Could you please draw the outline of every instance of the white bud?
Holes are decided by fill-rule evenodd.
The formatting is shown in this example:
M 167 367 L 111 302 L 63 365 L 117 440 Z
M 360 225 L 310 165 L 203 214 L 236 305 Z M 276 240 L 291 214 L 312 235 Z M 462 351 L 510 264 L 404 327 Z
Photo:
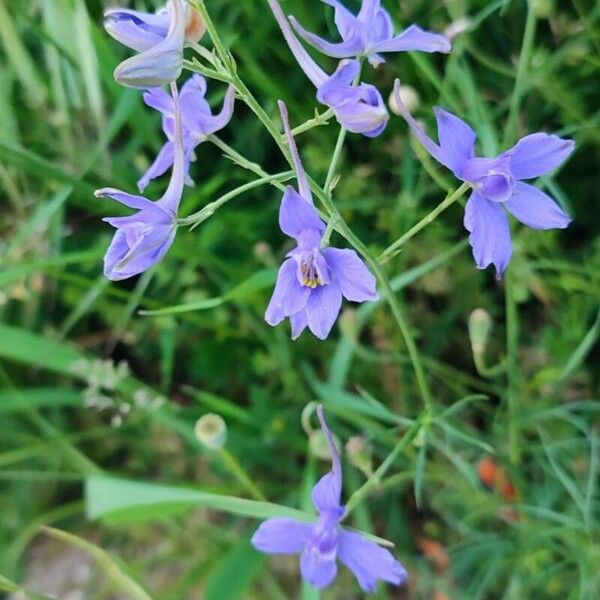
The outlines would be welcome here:
M 415 89 L 407 85 L 402 85 L 399 89 L 400 97 L 401 101 L 409 112 L 413 112 L 420 106 L 420 99 L 418 94 Z M 389 97 L 388 103 L 391 111 L 397 115 L 401 115 L 401 111 L 394 93 L 393 91 Z
M 225 445 L 227 438 L 227 427 L 225 422 L 220 415 L 212 413 L 207 413 L 198 419 L 194 429 L 194 433 L 198 441 L 205 447 L 210 450 L 219 450 Z

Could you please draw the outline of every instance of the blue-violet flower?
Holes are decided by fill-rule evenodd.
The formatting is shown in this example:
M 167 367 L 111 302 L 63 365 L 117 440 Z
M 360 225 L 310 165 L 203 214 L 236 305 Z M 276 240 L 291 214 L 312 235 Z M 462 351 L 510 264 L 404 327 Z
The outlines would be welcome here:
M 144 89 L 164 85 L 176 80 L 181 73 L 183 62 L 183 50 L 186 43 L 196 43 L 204 35 L 206 27 L 199 14 L 183 0 L 169 0 L 168 4 L 156 13 L 147 13 L 121 8 L 110 9 L 105 12 L 105 29 L 116 40 L 139 53 L 118 65 L 114 73 L 115 80 L 125 86 Z
M 373 85 L 365 83 L 354 84 L 360 70 L 359 60 L 342 61 L 334 73 L 330 76 L 318 66 L 296 37 L 277 0 L 268 0 L 270 6 L 290 49 L 298 63 L 317 90 L 317 100 L 332 109 L 339 123 L 350 132 L 362 134 L 368 137 L 376 137 L 384 130 L 389 118 L 387 108 L 379 91 Z
M 292 15 L 289 19 L 297 33 L 307 42 L 323 53 L 334 58 L 365 57 L 375 67 L 384 62 L 381 53 L 409 51 L 414 50 L 428 52 L 451 52 L 451 43 L 445 36 L 423 30 L 416 25 L 412 25 L 398 35 L 394 35 L 392 20 L 388 12 L 380 6 L 380 0 L 363 0 L 359 13 L 355 16 L 337 0 L 320 0 L 335 8 L 334 19 L 342 40 L 338 43 L 332 43 L 304 29 Z
M 235 90 L 233 86 L 229 85 L 220 114 L 213 115 L 205 97 L 207 86 L 205 78 L 201 75 L 195 74 L 182 86 L 179 98 L 179 104 L 181 112 L 186 180 L 186 184 L 194 185 L 188 173 L 190 164 L 195 158 L 194 150 L 209 135 L 225 127 L 229 122 L 233 114 Z M 151 181 L 165 173 L 173 163 L 174 151 L 173 137 L 174 133 L 174 103 L 172 97 L 161 88 L 153 88 L 144 93 L 144 100 L 147 105 L 159 111 L 162 115 L 162 128 L 168 140 L 163 146 L 153 163 L 138 182 L 138 189 L 142 192 Z
M 122 217 L 109 217 L 102 219 L 117 229 L 104 258 L 104 273 L 107 278 L 113 280 L 122 280 L 144 272 L 161 259 L 169 249 L 175 237 L 177 226 L 176 217 L 184 186 L 184 153 L 176 85 L 172 83 L 173 93 L 172 101 L 175 107 L 174 154 L 173 168 L 169 184 L 163 196 L 156 203 L 144 197 L 130 194 L 114 188 L 99 189 L 94 193 L 98 197 L 109 197 L 126 206 L 138 210 L 134 215 Z
M 316 588 L 325 588 L 337 577 L 337 558 L 354 573 L 362 589 L 367 592 L 374 592 L 379 579 L 399 586 L 407 580 L 407 572 L 390 552 L 360 534 L 341 528 L 340 521 L 345 517 L 345 507 L 341 505 L 342 477 L 341 462 L 330 431 L 325 421 L 321 404 L 317 411 L 322 430 L 325 435 L 332 460 L 332 469 L 317 482 L 312 492 L 312 502 L 319 515 L 316 523 L 308 523 L 289 518 L 277 517 L 268 519 L 262 523 L 250 541 L 259 551 L 271 554 L 288 554 L 301 553 L 300 566 L 302 577 Z
M 481 158 L 474 155 L 476 135 L 470 126 L 454 115 L 439 108 L 435 107 L 439 144 L 434 142 L 412 116 L 403 104 L 400 95 L 400 81 L 395 82 L 395 97 L 400 113 L 408 123 L 413 133 L 434 159 L 451 170 L 457 178 L 472 185 L 473 191 L 467 203 L 463 225 L 470 233 L 469 239 L 477 267 L 481 269 L 493 264 L 499 277 L 505 271 L 512 254 L 512 244 L 506 210 L 522 223 L 534 229 L 566 228 L 571 220 L 552 198 L 537 188 L 521 180 L 534 178 L 547 173 L 564 162 L 574 149 L 574 142 L 544 133 L 535 133 L 524 137 L 512 148 L 493 158 Z
M 297 246 L 286 255 L 286 259 L 280 268 L 274 290 L 265 314 L 265 320 L 273 327 L 289 317 L 292 327 L 292 339 L 296 339 L 307 326 L 320 340 L 328 337 L 341 308 L 342 296 L 353 302 L 373 301 L 378 299 L 375 278 L 354 250 L 322 247 L 322 240 L 326 227 L 315 209 L 307 178 L 302 166 L 291 131 L 284 102 L 279 102 L 285 132 L 297 174 L 299 192 L 288 185 L 282 198 L 279 215 L 279 224 L 283 233 L 295 239 Z

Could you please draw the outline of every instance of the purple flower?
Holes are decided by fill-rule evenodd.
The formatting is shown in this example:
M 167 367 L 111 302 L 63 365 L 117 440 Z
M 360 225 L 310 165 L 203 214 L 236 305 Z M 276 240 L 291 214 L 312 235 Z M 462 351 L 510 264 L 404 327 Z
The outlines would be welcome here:
M 335 58 L 366 57 L 374 68 L 385 61 L 378 53 L 396 52 L 416 50 L 427 52 L 451 52 L 451 43 L 445 36 L 425 31 L 414 24 L 398 35 L 394 36 L 392 21 L 388 12 L 380 7 L 380 0 L 363 0 L 359 13 L 355 16 L 337 0 L 320 0 L 335 8 L 335 23 L 342 39 L 340 43 L 332 43 L 304 29 L 292 15 L 289 19 L 297 33 L 306 41 L 324 54 Z
M 105 12 L 105 29 L 115 40 L 140 53 L 124 61 L 115 69 L 114 76 L 116 81 L 125 86 L 144 89 L 164 85 L 176 80 L 181 73 L 183 61 L 183 49 L 186 42 L 193 43 L 199 41 L 205 32 L 205 26 L 199 14 L 183 0 L 169 0 L 168 4 L 156 13 L 147 13 L 126 9 L 110 9 Z
M 368 137 L 375 137 L 384 130 L 389 118 L 386 106 L 380 93 L 373 85 L 364 83 L 356 84 L 355 81 L 361 68 L 358 60 L 342 61 L 331 77 L 318 66 L 296 37 L 277 0 L 267 0 L 287 42 L 298 63 L 317 90 L 317 100 L 333 110 L 339 123 L 350 132 L 363 134 Z
M 358 302 L 378 300 L 375 278 L 354 250 L 322 247 L 322 240 L 326 227 L 315 209 L 307 179 L 301 163 L 288 121 L 287 111 L 283 102 L 279 102 L 280 109 L 287 139 L 294 162 L 298 180 L 299 193 L 290 186 L 286 188 L 281 203 L 279 218 L 280 229 L 287 235 L 295 239 L 297 247 L 288 253 L 280 269 L 273 293 L 265 314 L 265 320 L 273 327 L 288 317 L 292 326 L 292 339 L 297 339 L 307 326 L 319 339 L 327 338 L 339 313 L 343 296 L 350 301 Z
M 547 173 L 564 162 L 574 149 L 574 142 L 543 133 L 535 133 L 522 138 L 514 147 L 494 158 L 481 158 L 474 155 L 476 134 L 467 124 L 457 117 L 439 108 L 435 107 L 439 144 L 435 143 L 415 120 L 403 104 L 399 93 L 400 81 L 395 82 L 395 98 L 402 115 L 417 138 L 434 158 L 452 171 L 457 178 L 468 183 L 474 188 L 467 203 L 464 221 L 465 228 L 470 232 L 469 239 L 477 267 L 483 269 L 493 263 L 499 276 L 506 269 L 512 254 L 510 231 L 505 209 L 523 224 L 535 229 L 567 228 L 571 220 L 553 199 L 539 189 L 520 180 L 534 178 Z
M 177 226 L 176 217 L 184 186 L 184 157 L 179 110 L 175 112 L 174 158 L 172 174 L 168 187 L 163 196 L 158 201 L 153 202 L 142 196 L 134 195 L 112 188 L 104 188 L 94 192 L 97 197 L 109 197 L 126 206 L 138 210 L 134 215 L 123 217 L 109 217 L 102 219 L 117 229 L 112 241 L 104 257 L 104 273 L 107 278 L 113 280 L 122 280 L 144 272 L 161 259 L 169 249 L 175 237 Z M 179 106 L 175 93 L 172 101 L 174 106 Z
M 401 564 L 385 549 L 361 535 L 342 528 L 339 523 L 345 515 L 345 508 L 341 504 L 342 478 L 341 462 L 330 431 L 324 419 L 322 406 L 318 405 L 317 412 L 332 458 L 332 470 L 320 479 L 312 490 L 312 502 L 319 515 L 316 523 L 307 523 L 288 518 L 271 518 L 262 523 L 250 541 L 259 551 L 272 554 L 288 554 L 301 553 L 300 566 L 302 577 L 316 588 L 327 587 L 337 576 L 337 558 L 354 573 L 362 589 L 367 592 L 374 592 L 379 579 L 399 586 L 407 580 L 407 573 Z
M 233 86 L 229 86 L 220 114 L 213 115 L 205 97 L 207 87 L 205 77 L 195 73 L 182 87 L 179 99 L 182 123 L 184 152 L 184 171 L 186 175 L 186 184 L 194 185 L 188 173 L 190 164 L 195 158 L 194 151 L 197 146 L 205 140 L 208 135 L 221 129 L 227 125 L 233 113 L 235 90 Z M 174 151 L 173 137 L 174 133 L 174 103 L 172 97 L 161 88 L 154 88 L 144 92 L 144 100 L 147 105 L 159 111 L 162 115 L 162 124 L 163 130 L 168 139 L 160 151 L 153 163 L 138 182 L 138 189 L 142 192 L 151 181 L 165 173 L 173 163 Z

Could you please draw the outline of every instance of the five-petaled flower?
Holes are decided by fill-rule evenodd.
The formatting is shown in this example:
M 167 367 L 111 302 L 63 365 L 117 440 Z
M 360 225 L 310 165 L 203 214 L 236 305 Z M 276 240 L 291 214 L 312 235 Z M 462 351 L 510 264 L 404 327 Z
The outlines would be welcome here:
M 368 137 L 375 137 L 384 130 L 389 119 L 387 108 L 379 91 L 373 85 L 365 83 L 355 83 L 360 70 L 359 60 L 342 61 L 334 73 L 330 76 L 314 61 L 296 37 L 277 0 L 268 0 L 270 6 L 290 49 L 298 63 L 317 90 L 317 100 L 333 110 L 339 123 L 350 132 L 363 134 Z
M 321 404 L 317 411 L 322 430 L 325 435 L 332 460 L 332 469 L 317 482 L 312 492 L 312 502 L 319 515 L 316 523 L 308 523 L 289 518 L 277 517 L 271 518 L 262 523 L 252 538 L 252 544 L 261 552 L 276 554 L 288 554 L 301 553 L 300 564 L 302 577 L 316 588 L 325 588 L 336 578 L 338 559 L 354 573 L 362 589 L 367 592 L 374 592 L 379 579 L 399 586 L 407 580 L 406 570 L 388 550 L 367 539 L 363 535 L 343 529 L 339 524 L 345 515 L 345 507 L 341 504 L 342 482 L 341 462 L 330 431 L 325 421 Z
M 392 20 L 388 12 L 380 6 L 380 0 L 363 0 L 359 13 L 355 16 L 337 0 L 320 0 L 335 8 L 335 23 L 342 39 L 340 43 L 332 43 L 304 29 L 293 16 L 288 17 L 296 32 L 307 42 L 326 55 L 337 58 L 364 57 L 375 67 L 385 61 L 379 53 L 410 51 L 439 52 L 448 53 L 451 49 L 451 43 L 445 36 L 425 31 L 413 24 L 398 35 L 394 35 Z
M 574 142 L 543 133 L 534 133 L 523 138 L 512 148 L 493 158 L 481 158 L 474 155 L 476 135 L 470 126 L 454 115 L 435 107 L 439 144 L 435 143 L 415 120 L 403 104 L 400 95 L 400 81 L 395 82 L 395 96 L 400 112 L 417 138 L 436 160 L 451 170 L 457 178 L 472 185 L 473 191 L 467 203 L 464 220 L 465 227 L 470 233 L 469 239 L 477 267 L 483 269 L 493 263 L 499 276 L 508 266 L 512 253 L 512 245 L 508 220 L 504 208 L 523 224 L 535 229 L 567 228 L 571 220 L 553 199 L 539 189 L 522 181 L 540 176 L 554 169 L 564 162 L 574 149 Z
M 307 178 L 302 166 L 288 120 L 287 111 L 283 102 L 279 103 L 287 140 L 294 161 L 298 182 L 299 193 L 289 185 L 286 189 L 281 202 L 279 217 L 280 228 L 287 235 L 295 239 L 297 247 L 289 252 L 286 259 L 280 268 L 274 291 L 265 314 L 265 320 L 271 325 L 275 326 L 288 317 L 292 326 L 292 338 L 296 339 L 307 326 L 320 339 L 326 339 L 334 324 L 341 308 L 342 296 L 351 301 L 358 302 L 378 300 L 375 278 L 354 250 L 322 247 L 322 240 L 326 227 L 315 209 Z
M 112 188 L 99 189 L 94 193 L 98 197 L 109 197 L 126 206 L 138 210 L 134 215 L 121 217 L 108 217 L 103 220 L 117 229 L 104 258 L 104 273 L 107 278 L 113 280 L 122 280 L 144 272 L 161 259 L 167 252 L 174 240 L 177 228 L 176 217 L 184 186 L 184 155 L 180 116 L 175 84 L 172 84 L 173 90 L 172 102 L 174 107 L 174 160 L 170 182 L 163 196 L 156 202 Z
M 127 9 L 115 8 L 106 11 L 104 25 L 107 32 L 116 40 L 139 53 L 118 65 L 114 72 L 115 80 L 122 85 L 142 89 L 161 86 L 175 81 L 181 73 L 183 64 L 183 50 L 186 43 L 196 43 L 204 35 L 206 27 L 199 14 L 183 0 L 169 0 L 168 4 L 156 13 L 148 13 Z
M 181 111 L 186 179 L 187 185 L 194 185 L 188 173 L 190 162 L 195 159 L 194 151 L 197 146 L 205 140 L 207 136 L 225 127 L 229 122 L 233 113 L 235 90 L 233 86 L 229 86 L 224 100 L 223 107 L 220 113 L 213 115 L 205 97 L 207 87 L 205 77 L 195 73 L 182 87 L 179 97 L 179 104 Z M 163 130 L 168 140 L 163 146 L 153 163 L 138 182 L 139 191 L 143 191 L 150 181 L 164 174 L 173 163 L 174 151 L 174 105 L 172 97 L 161 88 L 154 88 L 144 92 L 144 100 L 147 105 L 159 111 L 162 115 L 162 124 Z

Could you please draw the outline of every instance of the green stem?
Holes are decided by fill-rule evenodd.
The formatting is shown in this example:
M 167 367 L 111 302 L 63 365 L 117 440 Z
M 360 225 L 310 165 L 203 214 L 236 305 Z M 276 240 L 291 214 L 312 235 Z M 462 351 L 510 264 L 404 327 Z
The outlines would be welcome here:
M 355 491 L 349 499 L 346 505 L 346 516 L 361 502 L 363 498 L 371 492 L 374 488 L 378 486 L 381 480 L 401 452 L 405 450 L 408 446 L 415 438 L 424 425 L 424 421 L 428 419 L 426 412 L 417 420 L 416 420 L 404 434 L 391 452 L 377 469 L 365 482 L 359 489 Z
M 527 14 L 516 77 L 515 83 L 510 103 L 509 113 L 506 126 L 504 144 L 507 146 L 515 141 L 517 127 L 518 115 L 520 104 L 527 78 L 527 74 L 534 43 L 535 32 L 536 28 L 536 18 L 533 6 L 533 2 L 530 0 L 527 3 Z
M 217 209 L 234 198 L 252 189 L 268 183 L 287 181 L 295 176 L 293 171 L 286 172 L 267 176 L 247 183 L 231 191 L 205 206 L 200 210 L 187 217 L 178 220 L 178 225 L 183 226 L 192 225 L 192 229 L 194 228 L 214 214 Z
M 218 452 L 220 458 L 226 467 L 239 482 L 250 494 L 256 501 L 266 501 L 266 499 L 259 488 L 255 485 L 233 454 L 231 454 L 226 448 L 222 448 L 218 450 Z
M 507 354 L 506 360 L 507 382 L 507 393 L 509 417 L 509 456 L 512 463 L 517 465 L 520 461 L 520 444 L 518 422 L 519 424 L 519 385 L 520 373 L 518 357 L 518 314 L 513 292 L 512 272 L 508 269 L 505 275 L 506 334 Z
M 448 208 L 457 200 L 463 196 L 470 187 L 469 183 L 464 183 L 456 190 L 448 194 L 444 200 L 440 204 L 397 240 L 383 251 L 379 258 L 379 262 L 382 264 L 388 261 L 394 257 L 405 243 L 425 227 L 436 219 L 438 215 Z
M 347 131 L 344 127 L 341 127 L 338 136 L 332 157 L 326 177 L 324 188 L 325 194 L 331 195 L 331 187 L 341 155 Z

